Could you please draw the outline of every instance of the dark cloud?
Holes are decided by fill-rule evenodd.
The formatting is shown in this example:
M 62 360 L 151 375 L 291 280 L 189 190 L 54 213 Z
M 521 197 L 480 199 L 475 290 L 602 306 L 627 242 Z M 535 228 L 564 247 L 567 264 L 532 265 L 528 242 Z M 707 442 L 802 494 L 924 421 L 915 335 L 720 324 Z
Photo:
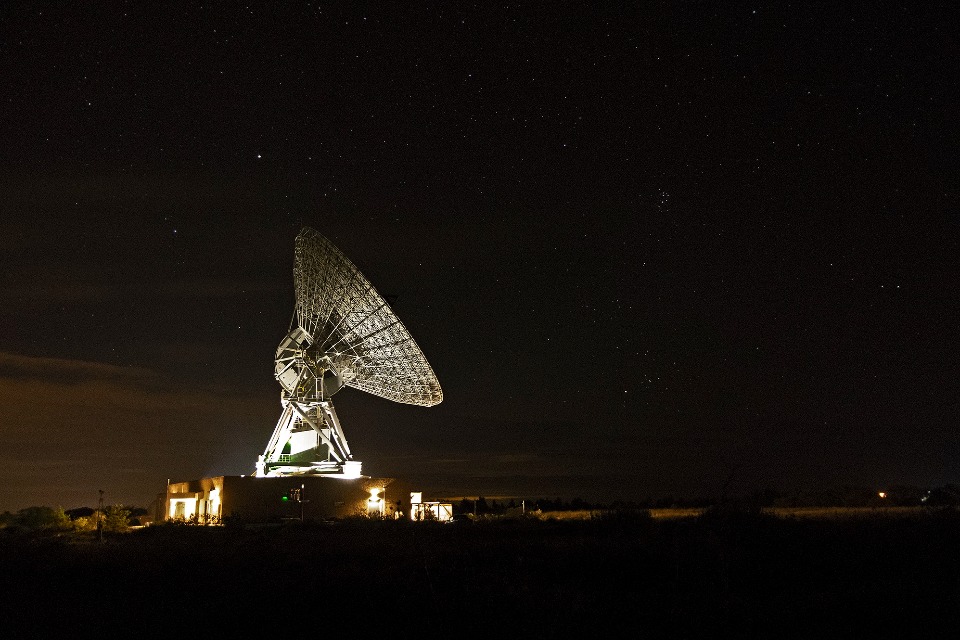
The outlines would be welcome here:
M 129 381 L 157 378 L 156 373 L 148 369 L 129 366 L 119 366 L 105 363 L 23 355 L 0 351 L 0 375 L 5 378 L 22 379 L 28 378 L 39 381 L 54 380 L 64 383 L 78 383 L 96 381 L 131 382 Z
M 265 401 L 223 391 L 179 386 L 151 370 L 100 363 L 0 353 L 0 443 L 4 452 L 0 466 L 0 503 L 15 508 L 27 506 L 24 501 L 63 500 L 65 496 L 95 495 L 96 489 L 103 488 L 111 501 L 141 504 L 153 495 L 160 480 L 172 473 L 189 474 L 192 467 L 216 469 L 221 460 L 239 447 L 248 449 L 250 471 L 272 409 Z M 221 469 L 241 474 L 249 469 Z M 50 486 L 39 494 L 35 489 L 46 484 Z M 64 494 L 54 487 L 70 487 Z

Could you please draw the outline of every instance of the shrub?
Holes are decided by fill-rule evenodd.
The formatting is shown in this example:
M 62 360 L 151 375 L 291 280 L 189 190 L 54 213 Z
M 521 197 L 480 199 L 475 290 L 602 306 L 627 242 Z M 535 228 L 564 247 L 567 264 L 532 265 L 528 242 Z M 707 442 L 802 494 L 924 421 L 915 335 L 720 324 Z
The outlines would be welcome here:
M 113 532 L 123 532 L 129 530 L 129 522 L 130 510 L 118 504 L 107 507 L 105 511 L 103 525 L 104 531 Z
M 34 506 L 22 509 L 18 511 L 14 519 L 14 524 L 25 529 L 32 530 L 44 529 L 65 530 L 69 530 L 72 526 L 70 519 L 65 513 L 62 507 L 53 508 L 44 506 Z

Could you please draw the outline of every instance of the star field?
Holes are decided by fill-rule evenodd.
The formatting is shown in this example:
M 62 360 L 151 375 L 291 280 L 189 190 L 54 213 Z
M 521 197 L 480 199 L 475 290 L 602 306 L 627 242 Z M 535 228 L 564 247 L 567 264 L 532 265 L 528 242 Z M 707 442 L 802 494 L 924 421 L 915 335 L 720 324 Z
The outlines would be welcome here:
M 293 238 L 307 224 L 331 239 L 384 295 L 422 348 L 444 388 L 445 402 L 431 410 L 399 406 L 348 389 L 337 396 L 338 414 L 366 473 L 408 477 L 440 492 L 610 498 L 716 494 L 732 476 L 735 490 L 957 481 L 955 302 L 958 221 L 954 114 L 958 93 L 951 11 L 923 2 L 870 8 L 702 5 L 416 6 L 378 10 L 313 3 L 115 5 L 95 10 L 83 4 L 22 2 L 0 9 L 0 187 L 0 442 L 0 509 L 52 503 L 85 504 L 99 487 L 128 503 L 145 503 L 170 478 L 249 473 L 280 412 L 272 358 L 293 314 Z

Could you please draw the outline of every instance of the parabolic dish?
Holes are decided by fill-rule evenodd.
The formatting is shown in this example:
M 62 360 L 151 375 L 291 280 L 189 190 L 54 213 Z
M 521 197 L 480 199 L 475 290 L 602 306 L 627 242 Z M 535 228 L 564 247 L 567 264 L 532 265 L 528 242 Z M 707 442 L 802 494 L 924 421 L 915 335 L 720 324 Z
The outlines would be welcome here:
M 335 368 L 343 384 L 396 402 L 430 407 L 441 402 L 443 395 L 438 380 L 420 348 L 386 302 L 352 262 L 326 238 L 311 228 L 305 227 L 296 238 L 294 274 L 297 318 L 300 329 L 306 334 L 301 348 L 317 356 L 328 358 Z

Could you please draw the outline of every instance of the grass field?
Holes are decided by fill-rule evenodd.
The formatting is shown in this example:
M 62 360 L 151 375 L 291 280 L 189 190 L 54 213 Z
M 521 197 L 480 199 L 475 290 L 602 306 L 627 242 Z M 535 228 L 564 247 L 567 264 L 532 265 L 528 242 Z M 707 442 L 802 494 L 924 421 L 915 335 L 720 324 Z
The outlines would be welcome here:
M 775 515 L 721 510 L 593 514 L 589 517 L 477 521 L 452 524 L 356 521 L 254 529 L 161 525 L 109 536 L 100 544 L 93 535 L 17 534 L 0 532 L 0 603 L 4 638 L 57 638 L 87 629 L 106 629 L 106 638 L 262 637 L 269 634 L 473 638 L 601 638 L 938 638 L 960 621 L 960 515 L 954 510 L 831 510 L 782 510 Z
M 830 518 L 834 519 L 888 517 L 917 517 L 929 512 L 928 508 L 908 506 L 906 507 L 771 507 L 762 509 L 761 513 L 782 518 L 810 518 L 819 519 Z M 533 514 L 532 516 L 542 520 L 552 519 L 561 520 L 585 520 L 601 517 L 604 511 L 600 510 L 570 510 L 568 511 L 553 511 Z M 658 520 L 696 517 L 702 515 L 706 509 L 702 508 L 665 508 L 648 510 L 651 517 Z

